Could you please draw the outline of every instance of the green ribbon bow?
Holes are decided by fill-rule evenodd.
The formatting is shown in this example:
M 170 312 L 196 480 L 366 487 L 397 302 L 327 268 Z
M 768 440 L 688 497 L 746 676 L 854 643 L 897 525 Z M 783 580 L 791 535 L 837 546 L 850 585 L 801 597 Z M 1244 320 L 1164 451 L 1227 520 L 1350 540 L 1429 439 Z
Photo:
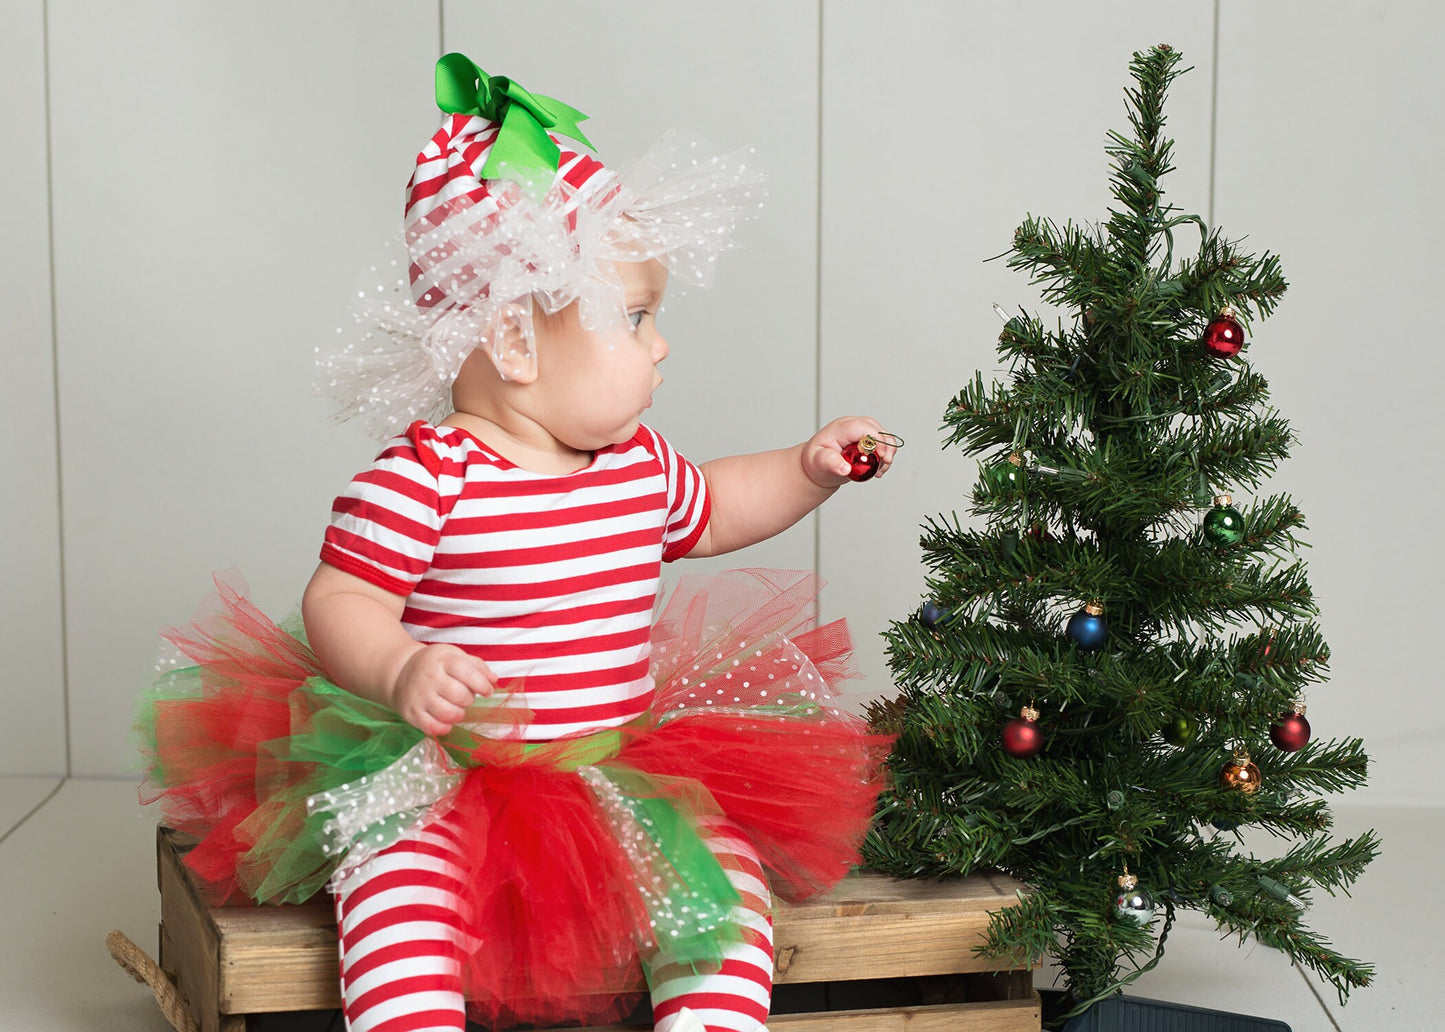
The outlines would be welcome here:
M 482 171 L 483 179 L 509 178 L 539 194 L 549 187 L 559 165 L 560 150 L 547 134 L 550 128 L 593 148 L 578 125 L 589 116 L 556 99 L 531 93 L 505 76 L 491 76 L 463 54 L 450 52 L 438 60 L 435 72 L 436 105 L 444 112 L 482 116 L 502 126 Z

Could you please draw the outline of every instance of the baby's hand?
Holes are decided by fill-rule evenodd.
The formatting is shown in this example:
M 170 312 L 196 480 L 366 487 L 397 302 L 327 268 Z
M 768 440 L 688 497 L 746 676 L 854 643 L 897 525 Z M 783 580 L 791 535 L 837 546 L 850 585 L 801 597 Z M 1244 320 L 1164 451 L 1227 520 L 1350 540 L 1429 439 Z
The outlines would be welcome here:
M 879 462 L 876 476 L 881 477 L 888 470 L 897 448 L 887 442 L 884 429 L 876 420 L 866 417 L 842 417 L 827 424 L 808 440 L 803 448 L 802 463 L 806 476 L 820 487 L 834 488 L 850 480 L 851 463 L 841 454 L 844 448 L 857 442 L 866 434 L 879 438 L 875 452 Z
M 402 718 L 428 735 L 446 735 L 464 716 L 466 710 L 478 696 L 490 696 L 497 683 L 497 678 L 487 665 L 455 645 L 431 643 L 412 653 L 398 676 L 392 698 L 393 707 Z

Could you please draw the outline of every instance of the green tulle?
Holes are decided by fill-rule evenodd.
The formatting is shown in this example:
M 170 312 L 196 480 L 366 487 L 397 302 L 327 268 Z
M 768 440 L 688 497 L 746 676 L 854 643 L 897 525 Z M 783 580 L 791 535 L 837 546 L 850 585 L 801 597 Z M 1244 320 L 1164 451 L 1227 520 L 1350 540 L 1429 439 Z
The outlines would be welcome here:
M 698 967 L 722 962 L 726 948 L 740 938 L 740 929 L 728 916 L 743 900 L 696 829 L 698 815 L 717 809 L 710 796 L 693 782 L 656 777 L 619 764 L 598 763 L 589 779 L 604 778 L 614 791 L 597 791 L 598 801 L 619 830 L 619 838 L 628 849 L 657 942 L 673 962 Z
M 165 760 L 168 750 L 161 747 L 158 706 L 183 704 L 201 697 L 203 690 L 201 667 L 194 665 L 163 671 L 146 692 L 137 711 L 133 730 L 138 749 L 147 761 L 146 782 L 152 792 L 187 781 L 189 772 L 175 768 Z M 147 794 L 147 788 L 142 788 L 143 799 Z
M 291 727 L 305 730 L 264 744 L 260 750 L 256 788 L 261 805 L 238 829 L 238 836 L 251 843 L 237 876 L 252 897 L 287 902 L 305 900 L 325 886 L 350 851 L 332 847 L 324 827 L 330 815 L 308 806 L 308 801 L 386 771 L 429 737 L 384 706 L 351 693 L 322 677 L 313 677 L 290 693 Z M 439 741 L 453 772 L 475 766 L 480 752 L 519 748 L 519 743 L 502 743 L 482 731 L 516 727 L 520 716 L 505 707 L 505 695 L 478 700 L 468 711 L 465 722 Z M 432 815 L 456 780 L 439 785 L 435 800 L 379 817 L 362 832 L 368 856 L 399 842 Z

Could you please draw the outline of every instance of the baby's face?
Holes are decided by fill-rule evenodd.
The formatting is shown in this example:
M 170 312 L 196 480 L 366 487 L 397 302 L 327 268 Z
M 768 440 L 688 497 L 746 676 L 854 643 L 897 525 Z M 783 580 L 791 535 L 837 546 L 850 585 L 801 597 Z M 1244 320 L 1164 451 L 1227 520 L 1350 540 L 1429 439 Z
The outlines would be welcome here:
M 619 262 L 616 266 L 623 285 L 627 320 L 600 330 L 587 330 L 581 326 L 575 303 L 551 319 L 539 319 L 535 322 L 538 368 L 537 384 L 544 408 L 543 423 L 554 437 L 578 451 L 589 451 L 628 440 L 636 433 L 644 411 L 652 404 L 652 394 L 663 381 L 657 367 L 668 355 L 669 345 L 658 330 L 655 318 L 666 288 L 667 269 L 656 259 L 640 262 Z

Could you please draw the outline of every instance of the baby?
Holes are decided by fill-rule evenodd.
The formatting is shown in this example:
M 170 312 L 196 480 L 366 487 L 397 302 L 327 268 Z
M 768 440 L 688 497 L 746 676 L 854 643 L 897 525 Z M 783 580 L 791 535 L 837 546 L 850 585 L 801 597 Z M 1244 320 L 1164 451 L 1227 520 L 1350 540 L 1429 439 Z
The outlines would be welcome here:
M 643 421 L 670 350 L 657 319 L 670 276 L 701 285 L 758 179 L 743 160 L 705 158 L 668 140 L 625 179 L 601 165 L 580 130 L 581 113 L 449 54 L 437 64 L 438 103 L 449 117 L 421 154 L 407 192 L 408 299 L 385 295 L 370 306 L 384 332 L 324 365 L 347 409 L 389 433 L 376 462 L 340 495 L 302 605 L 306 640 L 273 627 L 233 594 L 221 622 L 173 639 L 197 661 L 202 686 L 156 692 L 155 781 L 175 820 L 204 836 L 190 863 L 208 880 L 265 901 L 303 898 L 325 881 L 336 896 L 345 1020 L 352 1032 L 463 1028 L 467 1014 L 491 1026 L 610 1021 L 628 1013 L 645 974 L 657 1029 L 667 1032 L 762 1029 L 771 996 L 773 891 L 794 899 L 831 887 L 853 865 L 879 788 L 887 741 L 828 703 L 846 669 L 846 631 L 807 628 L 813 586 L 806 575 L 751 570 L 684 587 L 657 613 L 662 562 L 731 552 L 786 530 L 851 478 L 853 446 L 865 440 L 885 472 L 895 451 L 875 419 L 838 418 L 798 446 L 692 464 Z M 246 726 L 223 744 L 245 770 L 177 779 L 177 754 L 193 747 L 199 711 L 208 726 Z

